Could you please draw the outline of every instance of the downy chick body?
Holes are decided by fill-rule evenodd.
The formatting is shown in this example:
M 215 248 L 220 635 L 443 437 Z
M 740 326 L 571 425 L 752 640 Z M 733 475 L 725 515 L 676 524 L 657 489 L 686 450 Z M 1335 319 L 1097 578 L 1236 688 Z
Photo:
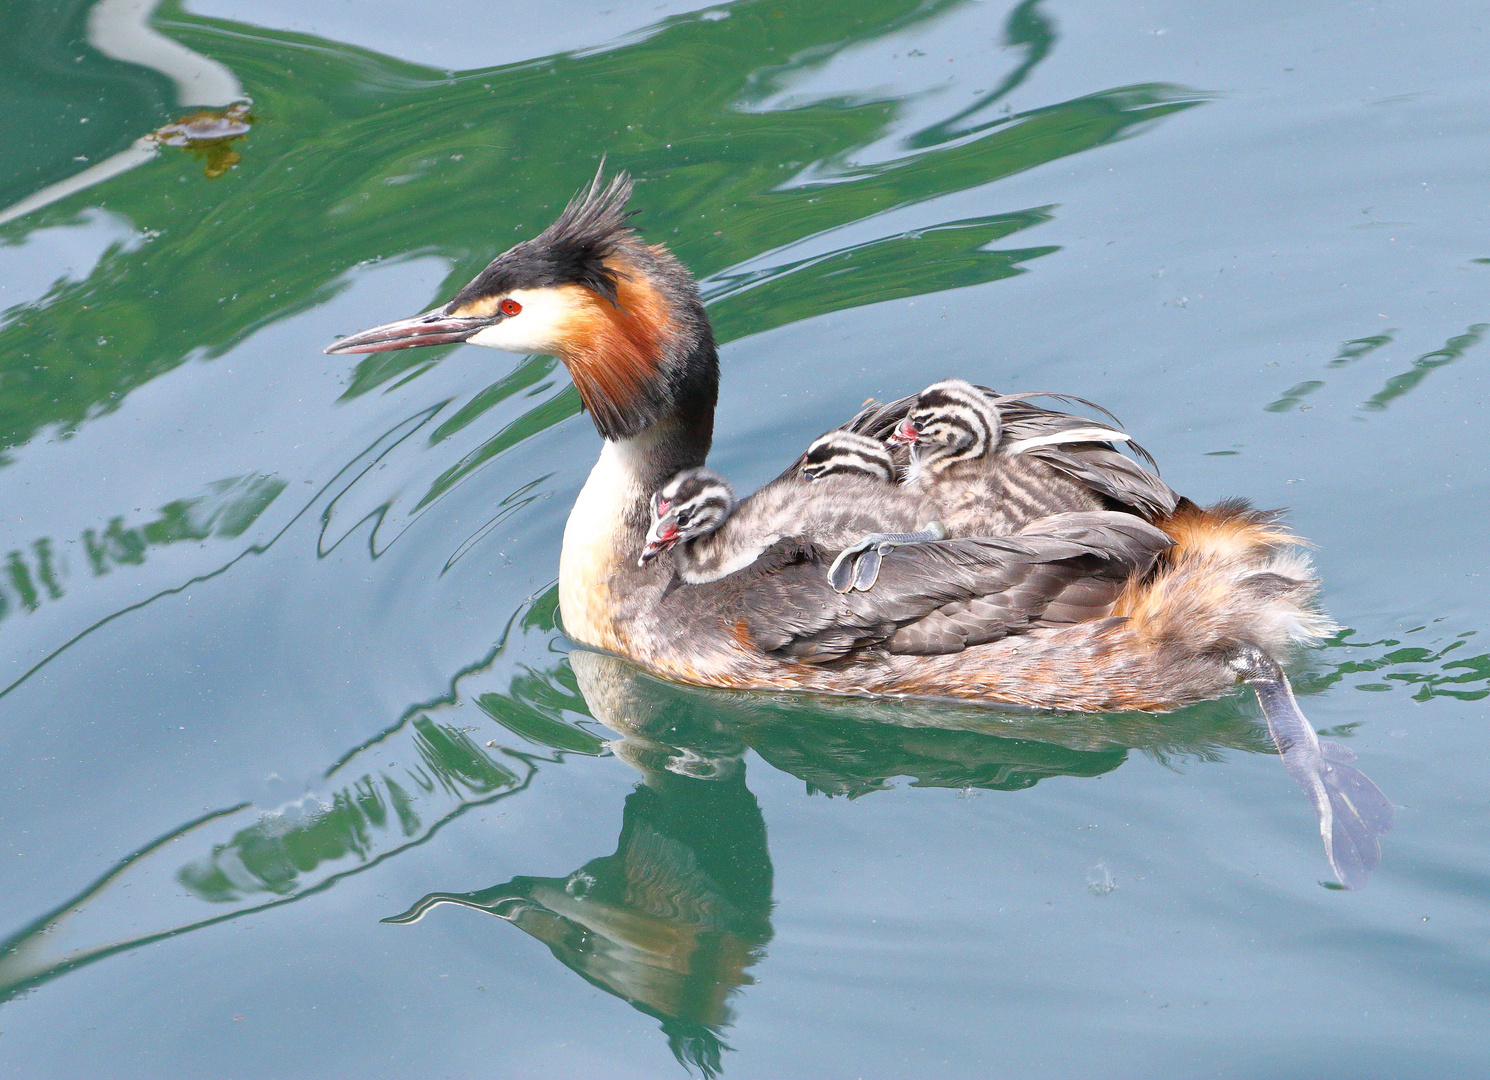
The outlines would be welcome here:
M 794 474 L 779 479 L 738 503 L 727 479 L 704 467 L 680 471 L 655 493 L 651 502 L 652 519 L 641 564 L 671 549 L 676 573 L 686 584 L 712 582 L 747 567 L 776 542 L 794 536 L 833 553 L 876 533 L 908 533 L 928 527 L 937 518 L 934 502 L 921 490 L 894 484 L 895 470 L 888 449 L 873 439 L 837 429 L 815 440 L 799 461 Z
M 1035 458 L 1023 456 L 1024 446 L 1005 439 L 999 411 L 985 393 L 968 382 L 955 379 L 934 383 L 921 392 L 890 436 L 890 443 L 909 447 L 904 488 L 922 493 L 932 501 L 936 513 L 952 537 L 1012 535 L 1031 522 L 1057 513 L 1104 509 L 1104 502 L 1093 491 Z M 1125 439 L 1123 434 L 1094 427 L 1084 438 Z

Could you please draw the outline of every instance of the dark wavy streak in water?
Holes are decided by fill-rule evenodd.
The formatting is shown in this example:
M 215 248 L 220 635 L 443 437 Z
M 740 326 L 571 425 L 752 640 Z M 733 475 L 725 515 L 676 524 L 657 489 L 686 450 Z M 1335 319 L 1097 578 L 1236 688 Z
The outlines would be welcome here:
M 433 837 L 440 828 L 469 809 L 527 790 L 541 762 L 560 763 L 563 752 L 600 753 L 601 742 L 559 717 L 577 699 L 559 685 L 547 685 L 535 694 L 521 677 L 510 681 L 497 714 L 537 712 L 541 722 L 574 732 L 561 752 L 538 755 L 525 748 L 479 748 L 451 714 L 463 691 L 479 695 L 512 630 L 552 632 L 553 594 L 534 607 L 516 612 L 492 653 L 457 675 L 446 698 L 412 705 L 394 725 L 333 763 L 316 789 L 278 807 L 234 806 L 189 822 L 130 855 L 80 892 L 0 943 L 0 995 L 7 996 L 121 951 L 311 895 Z
M 1384 412 L 1392 402 L 1417 388 L 1433 370 L 1458 361 L 1473 347 L 1479 345 L 1490 324 L 1476 323 L 1467 327 L 1464 332 L 1452 336 L 1440 347 L 1420 355 L 1411 361 L 1406 370 L 1388 377 L 1382 389 L 1359 404 L 1358 409 L 1371 412 Z M 1343 342 L 1336 356 L 1325 365 L 1327 369 L 1338 369 L 1393 343 L 1395 330 L 1389 330 L 1383 333 Z M 1300 407 L 1303 401 L 1326 386 L 1326 379 L 1305 380 L 1288 389 L 1277 399 L 1264 407 L 1267 412 L 1288 412 Z M 1399 362 L 1393 362 L 1393 366 L 1401 366 Z
M 1160 760 L 1220 760 L 1227 750 L 1272 753 L 1265 727 L 1239 714 L 1231 701 L 1205 703 L 1167 716 L 1138 714 L 1086 717 L 985 709 L 931 702 L 878 702 L 684 688 L 654 680 L 616 659 L 578 651 L 558 667 L 531 667 L 554 645 L 556 593 L 552 590 L 515 614 L 493 652 L 459 673 L 442 699 L 412 705 L 395 724 L 334 762 L 317 790 L 278 808 L 231 807 L 186 824 L 126 858 L 88 887 L 0 943 L 0 991 L 10 995 L 124 950 L 313 895 L 431 838 L 462 812 L 529 789 L 544 763 L 558 767 L 567 754 L 617 754 L 663 794 L 627 804 L 622 841 L 653 814 L 705 824 L 687 840 L 700 861 L 737 859 L 731 814 L 707 815 L 702 808 L 748 800 L 740 757 L 747 747 L 820 795 L 856 798 L 892 787 L 891 779 L 910 777 L 912 786 L 995 791 L 1021 791 L 1049 777 L 1097 777 L 1119 767 L 1135 748 Z M 609 866 L 636 856 L 624 841 L 618 854 L 563 881 L 524 878 L 474 894 L 430 894 L 413 915 L 440 901 L 486 908 L 546 941 L 566 965 L 667 1022 L 688 1016 L 718 1037 L 727 1020 L 725 992 L 749 979 L 700 979 L 688 994 L 720 994 L 706 1006 L 684 994 L 673 1013 L 615 987 L 616 980 L 655 981 L 651 968 L 676 955 L 660 945 L 621 941 L 603 961 L 564 946 L 564 926 L 615 923 L 611 932 L 625 934 L 624 920 L 593 912 L 603 895 L 577 896 L 572 881 L 614 874 Z M 468 702 L 522 742 L 478 745 L 459 722 Z M 651 912 L 655 933 L 670 942 L 704 933 L 703 925 L 674 926 L 673 913 Z M 1300 686 L 1320 690 L 1365 666 L 1349 662 Z M 678 774 L 697 781 L 726 780 L 739 791 L 725 795 L 675 781 Z M 769 929 L 747 933 L 740 957 L 750 956 L 770 938 Z M 592 716 L 624 737 L 609 743 L 587 728 Z M 770 866 L 763 838 L 749 857 Z M 187 888 L 168 905 L 166 880 Z M 555 914 L 561 893 L 579 906 Z M 118 925 L 133 928 L 126 937 L 110 936 Z M 618 969 L 602 978 L 597 965 Z M 1479 662 L 1479 684 L 1490 676 Z

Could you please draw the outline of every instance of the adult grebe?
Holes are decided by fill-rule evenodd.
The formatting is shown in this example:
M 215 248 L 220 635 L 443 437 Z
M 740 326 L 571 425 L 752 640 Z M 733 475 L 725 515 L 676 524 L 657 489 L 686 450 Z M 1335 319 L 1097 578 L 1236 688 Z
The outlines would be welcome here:
M 703 466 L 711 443 L 718 384 L 717 350 L 696 282 L 664 246 L 645 244 L 626 223 L 631 180 L 622 173 L 605 186 L 599 175 L 542 234 L 501 254 L 445 306 L 343 338 L 326 352 L 366 353 L 461 341 L 519 353 L 548 353 L 562 359 L 605 444 L 566 524 L 559 565 L 560 608 L 565 632 L 577 643 L 619 654 L 666 678 L 711 686 L 954 698 L 1082 711 L 1165 710 L 1219 695 L 1239 680 L 1253 684 L 1284 760 L 1314 801 L 1335 870 L 1345 884 L 1360 883 L 1379 858 L 1376 836 L 1390 819 L 1390 807 L 1366 778 L 1320 744 L 1294 701 L 1280 663 L 1293 644 L 1319 641 L 1333 625 L 1312 606 L 1318 582 L 1290 532 L 1238 501 L 1203 510 L 1183 500 L 1150 514 L 1163 539 L 1138 515 L 1102 514 L 1130 524 L 1084 522 L 1055 528 L 1021 544 L 1015 538 L 965 538 L 894 548 L 884 554 L 875 587 L 838 594 L 827 581 L 831 556 L 808 536 L 782 540 L 741 570 L 715 581 L 677 588 L 667 559 L 637 563 L 648 534 L 651 495 L 679 471 Z M 1079 603 L 1049 608 L 1084 583 L 1097 596 L 1114 588 L 1120 593 L 1102 617 L 1079 618 Z M 859 433 L 901 422 L 910 403 L 898 403 L 850 422 Z M 1105 463 L 1070 454 L 1074 469 L 1101 475 Z

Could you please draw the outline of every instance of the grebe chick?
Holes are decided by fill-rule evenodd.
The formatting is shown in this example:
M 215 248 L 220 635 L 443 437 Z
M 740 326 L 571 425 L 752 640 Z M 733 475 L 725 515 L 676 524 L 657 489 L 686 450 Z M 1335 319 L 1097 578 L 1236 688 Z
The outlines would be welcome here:
M 909 484 L 924 484 L 935 481 L 960 466 L 974 466 L 992 457 L 999 444 L 1002 424 L 998 411 L 983 393 L 971 384 L 959 379 L 948 379 L 933 384 L 920 392 L 890 437 L 890 443 L 908 447 L 909 460 L 904 481 Z
M 892 547 L 941 539 L 947 534 L 930 516 L 929 502 L 921 495 L 893 485 L 891 458 L 883 446 L 850 432 L 834 431 L 814 441 L 799 461 L 799 478 L 780 478 L 738 504 L 731 486 L 721 475 L 702 467 L 680 471 L 652 496 L 650 525 L 638 565 L 643 565 L 670 549 L 679 579 L 695 585 L 719 580 L 754 563 L 771 546 L 789 537 L 833 553 L 858 540 L 863 545 L 850 560 L 838 559 L 828 569 L 838 591 L 873 586 L 883 554 Z M 867 532 L 875 543 L 864 544 Z
M 1153 519 L 1173 511 L 1178 497 L 1154 475 L 1112 449 L 1110 443 L 1130 441 L 1128 435 L 1109 426 L 1023 405 L 1020 396 L 996 396 L 958 378 L 932 384 L 913 398 L 903 416 L 886 435 L 889 445 L 909 448 L 905 483 L 931 493 L 952 536 L 1012 534 L 1031 522 L 1056 513 L 1104 509 L 1128 510 Z
M 642 566 L 663 553 L 682 545 L 673 561 L 684 581 L 691 581 L 687 567 L 693 539 L 714 534 L 726 521 L 737 505 L 733 487 L 724 477 L 706 468 L 700 467 L 679 472 L 654 494 L 651 501 L 651 524 L 637 565 Z
M 859 474 L 890 484 L 895 483 L 898 473 L 893 458 L 880 442 L 844 429 L 835 429 L 816 440 L 795 466 L 800 476 L 813 481 L 829 476 Z M 948 531 L 941 521 L 931 521 L 916 531 L 907 533 L 874 532 L 861 537 L 840 552 L 829 569 L 829 579 L 835 590 L 841 593 L 854 589 L 868 591 L 877 579 L 882 556 L 894 547 L 946 538 Z
M 883 444 L 869 437 L 841 429 L 835 429 L 816 439 L 798 461 L 795 467 L 800 476 L 809 481 L 818 481 L 834 475 L 858 475 L 887 484 L 894 484 L 897 479 L 897 471 L 891 454 Z
M 954 525 L 954 535 L 1009 532 L 1045 512 L 1075 511 L 1093 503 L 1157 521 L 1172 515 L 1181 498 L 1160 477 L 1114 449 L 1113 442 L 1122 442 L 1152 466 L 1150 453 L 1114 426 L 1033 404 L 1030 398 L 1056 398 L 1084 405 L 1117 420 L 1100 405 L 1062 393 L 1000 393 L 953 377 L 899 401 L 869 405 L 843 427 L 888 443 L 901 476 L 939 492 L 944 503 L 961 492 L 984 510 Z

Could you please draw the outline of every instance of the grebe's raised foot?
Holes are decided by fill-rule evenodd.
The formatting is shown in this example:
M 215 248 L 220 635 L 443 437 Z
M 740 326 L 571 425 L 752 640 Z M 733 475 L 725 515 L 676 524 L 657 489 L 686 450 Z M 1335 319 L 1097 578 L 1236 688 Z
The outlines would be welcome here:
M 677 588 L 665 559 L 636 565 L 648 532 L 651 495 L 681 470 L 703 466 L 710 447 L 718 383 L 717 351 L 696 283 L 665 247 L 646 245 L 626 224 L 630 179 L 621 174 L 604 186 L 599 176 L 542 234 L 500 255 L 448 303 L 432 311 L 343 338 L 327 352 L 371 352 L 460 341 L 521 353 L 548 353 L 562 359 L 605 444 L 570 514 L 560 556 L 559 591 L 564 630 L 576 642 L 624 656 L 663 677 L 711 686 L 958 698 L 1084 711 L 1165 710 L 1221 694 L 1241 677 L 1256 687 L 1272 730 L 1300 733 L 1279 743 L 1287 764 L 1303 770 L 1337 876 L 1348 885 L 1360 883 L 1379 855 L 1375 836 L 1390 823 L 1386 800 L 1362 800 L 1340 757 L 1310 752 L 1303 719 L 1278 665 L 1293 644 L 1319 641 L 1333 625 L 1312 606 L 1318 582 L 1292 537 L 1269 517 L 1232 502 L 1204 510 L 1154 487 L 1154 478 L 1103 444 L 1027 444 L 1015 458 L 1035 457 L 1063 476 L 1143 515 L 1097 512 L 1097 520 L 1059 524 L 1046 534 L 955 539 L 896 548 L 886 553 L 874 589 L 837 594 L 827 582 L 825 553 L 809 538 L 781 540 L 743 569 L 711 582 Z M 1014 395 L 995 396 L 1004 439 L 1014 443 L 1052 433 L 1048 413 Z M 911 409 L 907 400 L 865 411 L 846 427 L 882 441 Z

